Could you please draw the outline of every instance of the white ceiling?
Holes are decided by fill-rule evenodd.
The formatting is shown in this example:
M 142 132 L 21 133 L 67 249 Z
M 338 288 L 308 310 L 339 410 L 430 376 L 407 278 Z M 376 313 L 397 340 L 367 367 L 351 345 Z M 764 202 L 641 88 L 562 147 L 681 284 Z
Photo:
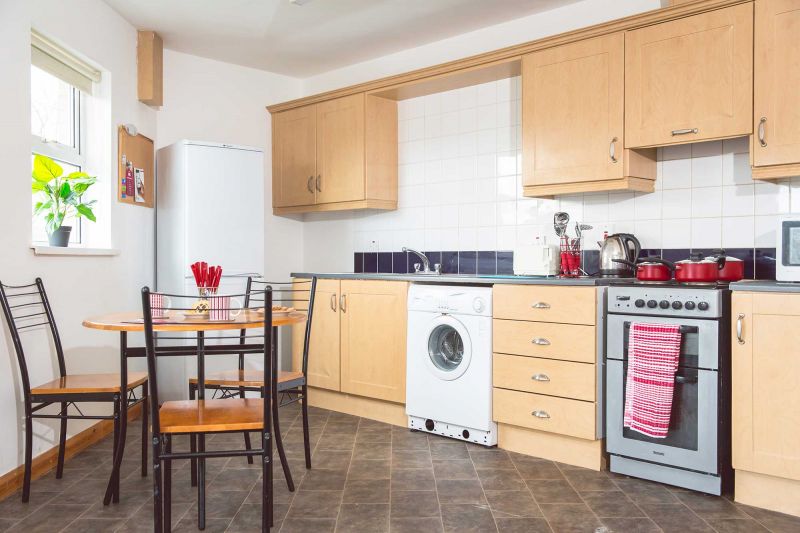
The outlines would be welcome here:
M 572 3 L 578 0 L 312 0 L 301 7 L 286 0 L 103 0 L 137 28 L 157 31 L 161 35 L 167 48 L 182 52 L 298 77 L 305 77 L 535 13 Z

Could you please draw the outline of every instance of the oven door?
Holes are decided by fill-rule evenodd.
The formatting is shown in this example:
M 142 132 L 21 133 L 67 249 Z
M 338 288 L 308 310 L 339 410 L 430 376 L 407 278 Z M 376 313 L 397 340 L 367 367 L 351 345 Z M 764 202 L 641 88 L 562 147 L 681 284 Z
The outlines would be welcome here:
M 717 367 L 718 322 L 712 321 L 610 315 L 608 321 L 608 341 L 606 379 L 606 427 L 607 451 L 613 454 L 713 474 L 717 473 L 718 371 L 700 367 Z M 627 334 L 633 321 L 655 323 L 677 323 L 685 327 L 673 396 L 672 411 L 668 435 L 662 439 L 652 438 L 623 427 L 623 414 L 625 402 L 625 387 L 627 372 Z

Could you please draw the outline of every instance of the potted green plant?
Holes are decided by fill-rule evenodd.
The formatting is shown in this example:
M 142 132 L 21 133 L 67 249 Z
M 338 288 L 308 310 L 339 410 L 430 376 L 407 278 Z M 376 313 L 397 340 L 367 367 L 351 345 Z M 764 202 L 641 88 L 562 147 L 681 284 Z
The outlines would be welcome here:
M 32 174 L 32 191 L 37 201 L 34 207 L 34 215 L 44 217 L 50 246 L 67 247 L 70 239 L 71 226 L 62 226 L 65 219 L 72 216 L 83 217 L 92 221 L 97 221 L 92 209 L 96 201 L 83 202 L 82 197 L 86 192 L 96 181 L 96 177 L 89 176 L 86 172 L 73 172 L 64 176 L 63 168 L 50 158 L 42 155 L 35 155 Z

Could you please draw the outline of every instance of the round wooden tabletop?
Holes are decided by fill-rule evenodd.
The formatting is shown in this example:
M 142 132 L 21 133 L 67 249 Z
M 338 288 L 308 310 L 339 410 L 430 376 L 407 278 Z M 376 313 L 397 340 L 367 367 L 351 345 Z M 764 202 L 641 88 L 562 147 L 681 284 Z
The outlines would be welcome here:
M 190 317 L 175 311 L 170 312 L 166 319 L 154 319 L 154 331 L 204 331 L 237 330 L 264 327 L 264 314 L 251 309 L 246 309 L 235 318 L 229 321 L 212 321 L 204 317 Z M 144 327 L 141 312 L 123 312 L 104 315 L 83 320 L 83 326 L 88 328 L 111 331 L 126 331 L 130 332 L 143 331 Z M 273 315 L 273 326 L 284 326 L 300 323 L 306 321 L 306 314 L 301 312 L 292 312 L 285 315 Z

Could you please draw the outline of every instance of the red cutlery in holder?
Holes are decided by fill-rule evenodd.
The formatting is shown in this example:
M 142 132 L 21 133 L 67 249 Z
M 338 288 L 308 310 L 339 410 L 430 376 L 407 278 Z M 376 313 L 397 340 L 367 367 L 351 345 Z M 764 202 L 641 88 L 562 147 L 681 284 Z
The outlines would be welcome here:
M 570 239 L 567 235 L 562 235 L 560 242 L 560 249 L 561 265 L 560 269 L 562 277 L 579 277 L 581 274 L 581 239 Z

